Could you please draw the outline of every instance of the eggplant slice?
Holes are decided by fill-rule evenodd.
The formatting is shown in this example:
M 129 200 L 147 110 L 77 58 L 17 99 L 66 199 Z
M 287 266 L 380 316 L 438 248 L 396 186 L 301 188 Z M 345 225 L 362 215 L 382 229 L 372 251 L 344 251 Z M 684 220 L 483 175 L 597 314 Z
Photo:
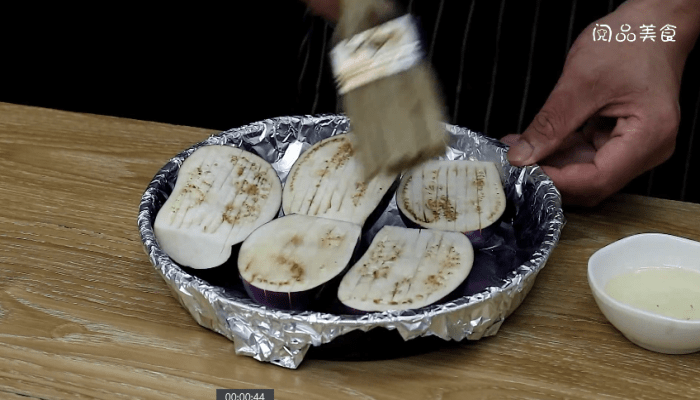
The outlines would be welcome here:
M 450 294 L 464 282 L 471 270 L 474 260 L 474 251 L 468 238 L 459 232 L 450 232 L 426 229 L 414 229 L 392 226 L 385 226 L 378 232 L 367 251 L 344 276 L 338 288 L 338 300 L 353 312 L 377 312 L 391 310 L 403 310 L 421 308 L 440 301 Z
M 239 272 L 247 293 L 255 301 L 263 305 L 281 309 L 304 310 L 308 309 L 320 295 L 325 284 L 340 276 L 349 266 L 361 234 L 361 227 L 357 224 L 318 217 L 294 214 L 281 217 L 262 226 L 252 233 L 241 246 L 238 261 Z
M 397 178 L 393 175 L 378 175 L 368 181 L 364 181 L 364 170 L 353 148 L 353 134 L 341 134 L 323 140 L 315 144 L 302 154 L 291 169 L 283 191 L 283 210 L 285 215 L 298 214 L 317 216 L 355 223 L 362 226 L 368 217 L 378 206 Z
M 491 162 L 460 160 L 433 160 L 413 168 L 402 177 L 397 193 L 397 205 L 402 214 L 417 226 L 426 228 L 467 233 L 479 231 L 490 226 L 502 216 L 506 208 L 506 200 L 500 174 L 495 164 Z
M 173 260 L 181 265 L 197 269 L 207 269 L 216 267 L 224 263 L 230 258 L 233 246 L 242 242 L 250 233 L 276 216 L 281 206 L 282 184 L 275 171 L 267 161 L 254 154 L 232 146 L 202 146 L 185 159 L 179 171 L 173 191 L 158 213 L 154 225 L 155 234 L 161 247 Z

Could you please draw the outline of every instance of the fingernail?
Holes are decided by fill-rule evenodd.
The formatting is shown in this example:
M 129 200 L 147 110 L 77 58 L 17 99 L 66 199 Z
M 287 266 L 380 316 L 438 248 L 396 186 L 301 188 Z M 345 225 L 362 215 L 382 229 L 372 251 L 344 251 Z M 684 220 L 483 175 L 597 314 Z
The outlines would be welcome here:
M 534 150 L 534 148 L 531 144 L 524 140 L 519 140 L 517 144 L 509 148 L 508 154 L 508 158 L 512 165 L 513 164 L 520 165 L 530 158 Z

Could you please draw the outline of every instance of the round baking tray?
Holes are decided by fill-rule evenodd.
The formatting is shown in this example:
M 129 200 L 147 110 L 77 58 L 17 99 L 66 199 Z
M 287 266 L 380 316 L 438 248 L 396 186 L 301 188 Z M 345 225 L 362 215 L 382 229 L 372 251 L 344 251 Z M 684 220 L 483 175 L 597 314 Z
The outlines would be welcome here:
M 270 162 L 284 183 L 292 165 L 301 153 L 319 140 L 349 131 L 349 120 L 341 115 L 283 117 L 261 121 L 214 135 L 175 156 L 158 171 L 142 196 L 138 217 L 138 225 L 145 250 L 151 262 L 175 296 L 199 324 L 223 335 L 233 341 L 237 354 L 289 368 L 298 368 L 311 346 L 327 346 L 343 342 L 376 328 L 394 331 L 405 341 L 432 336 L 447 340 L 475 340 L 496 334 L 504 319 L 518 307 L 534 284 L 536 276 L 557 244 L 565 221 L 561 205 L 561 197 L 550 179 L 536 166 L 521 168 L 511 167 L 507 161 L 506 146 L 497 141 L 462 127 L 446 125 L 449 141 L 445 159 L 470 159 L 495 162 L 501 172 L 509 205 L 505 217 L 483 248 L 476 251 L 474 266 L 460 294 L 449 301 L 416 310 L 374 313 L 359 316 L 338 314 L 322 309 L 304 312 L 289 312 L 267 308 L 251 301 L 242 288 L 234 259 L 226 276 L 181 267 L 170 259 L 160 248 L 153 231 L 153 223 L 158 211 L 173 189 L 179 168 L 184 160 L 198 147 L 210 145 L 232 145 L 254 152 Z M 393 199 L 373 225 L 365 231 L 363 241 L 367 242 L 384 225 L 404 226 Z

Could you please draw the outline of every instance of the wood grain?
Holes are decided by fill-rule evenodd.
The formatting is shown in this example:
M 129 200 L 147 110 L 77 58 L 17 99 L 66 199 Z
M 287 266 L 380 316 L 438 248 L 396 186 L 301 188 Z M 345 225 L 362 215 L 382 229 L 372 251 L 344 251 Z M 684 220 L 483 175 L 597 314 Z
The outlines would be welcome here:
M 310 357 L 296 370 L 288 370 L 235 354 L 232 342 L 199 326 L 173 297 L 144 254 L 135 221 L 140 197 L 156 171 L 172 156 L 214 132 L 202 129 L 64 112 L 0 103 L 0 354 L 0 398 L 84 399 L 215 399 L 215 388 L 274 388 L 277 399 L 341 399 L 586 398 L 700 398 L 700 353 L 678 356 L 655 354 L 631 344 L 607 322 L 594 303 L 586 279 L 587 258 L 596 250 L 626 235 L 643 232 L 665 232 L 700 241 L 700 205 L 620 195 L 591 210 L 567 210 L 567 223 L 560 243 L 522 306 L 506 320 L 497 336 L 475 342 L 447 343 L 425 352 L 375 361 L 337 361 Z

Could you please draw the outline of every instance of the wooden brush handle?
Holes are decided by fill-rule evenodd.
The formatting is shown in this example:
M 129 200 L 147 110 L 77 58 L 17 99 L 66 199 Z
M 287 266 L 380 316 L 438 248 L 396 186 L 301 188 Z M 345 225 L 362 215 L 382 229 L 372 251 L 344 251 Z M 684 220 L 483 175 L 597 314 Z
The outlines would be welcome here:
M 402 14 L 397 4 L 391 0 L 340 0 L 340 16 L 337 28 L 340 40 L 348 38 L 361 32 L 372 28 L 399 16 Z

